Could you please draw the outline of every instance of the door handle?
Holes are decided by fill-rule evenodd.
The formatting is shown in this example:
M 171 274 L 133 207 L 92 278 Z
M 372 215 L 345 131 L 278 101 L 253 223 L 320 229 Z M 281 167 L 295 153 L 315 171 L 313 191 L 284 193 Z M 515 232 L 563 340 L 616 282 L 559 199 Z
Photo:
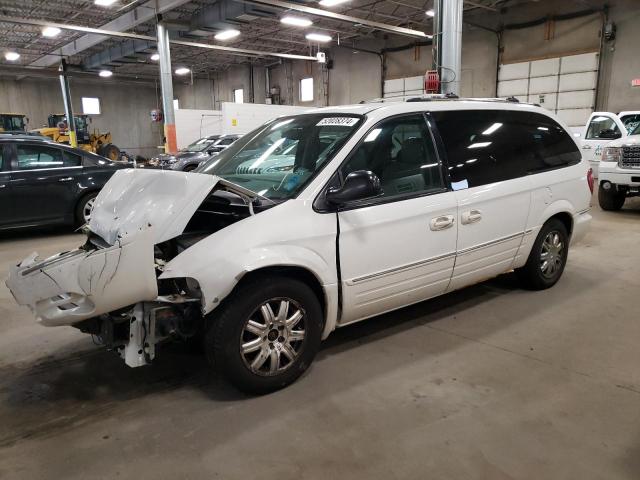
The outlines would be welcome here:
M 73 177 L 64 177 L 57 180 L 60 182 L 68 182 L 73 180 Z
M 584 150 L 591 150 L 592 148 L 592 146 L 588 145 L 583 145 L 582 148 Z
M 453 215 L 445 215 L 439 216 L 431 219 L 430 224 L 430 230 L 437 231 L 444 230 L 453 226 L 455 222 L 455 219 Z
M 482 218 L 482 213 L 481 211 L 476 209 L 471 209 L 473 210 L 467 211 L 462 213 L 461 218 L 461 223 L 466 225 L 469 224 L 475 223 L 481 220 Z

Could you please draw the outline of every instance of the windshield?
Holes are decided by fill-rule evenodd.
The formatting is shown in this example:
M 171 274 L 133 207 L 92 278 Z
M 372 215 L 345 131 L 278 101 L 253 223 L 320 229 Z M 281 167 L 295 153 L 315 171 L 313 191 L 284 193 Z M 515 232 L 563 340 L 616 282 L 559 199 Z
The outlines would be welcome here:
M 199 152 L 203 151 L 210 145 L 214 143 L 216 139 L 214 138 L 205 137 L 200 139 L 186 147 L 185 151 L 194 152 Z
M 363 117 L 354 115 L 326 114 L 307 114 L 291 117 L 277 119 L 242 137 L 217 156 L 211 159 L 198 168 L 197 172 L 212 174 L 244 187 L 270 199 L 279 200 L 290 198 L 297 194 L 316 173 L 320 171 L 359 126 Z
M 633 130 L 630 131 L 629 135 L 640 135 L 640 123 L 638 123 Z

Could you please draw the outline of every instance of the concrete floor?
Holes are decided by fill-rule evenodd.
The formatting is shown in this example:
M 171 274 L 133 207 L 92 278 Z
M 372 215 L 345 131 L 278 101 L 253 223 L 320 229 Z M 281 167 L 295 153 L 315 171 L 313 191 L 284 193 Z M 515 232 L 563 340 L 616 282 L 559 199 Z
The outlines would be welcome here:
M 640 479 L 640 324 L 636 296 L 640 296 L 640 201 L 632 201 L 619 213 L 604 213 L 594 206 L 594 222 L 586 239 L 572 250 L 565 275 L 553 289 L 542 292 L 523 291 L 512 274 L 335 332 L 326 343 L 309 372 L 293 386 L 269 396 L 250 398 L 240 395 L 208 371 L 203 360 L 177 345 L 164 348 L 153 366 L 132 370 L 72 328 L 48 329 L 35 324 L 28 311 L 16 307 L 4 285 L 0 288 L 0 479 L 86 479 L 136 478 L 153 479 L 320 478 L 407 479 Z M 0 238 L 0 270 L 35 249 L 46 255 L 81 243 L 80 235 L 30 232 Z

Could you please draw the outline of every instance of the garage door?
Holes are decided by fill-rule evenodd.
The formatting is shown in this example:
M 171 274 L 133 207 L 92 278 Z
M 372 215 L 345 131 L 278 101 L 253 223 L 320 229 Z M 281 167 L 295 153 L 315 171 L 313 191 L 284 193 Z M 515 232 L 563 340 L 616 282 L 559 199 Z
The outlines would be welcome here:
M 598 70 L 598 52 L 557 57 L 546 59 L 500 65 L 498 79 L 498 97 L 515 97 L 519 100 L 531 103 L 536 103 L 554 112 L 571 127 L 583 127 L 586 123 L 590 114 L 594 111 Z
M 410 77 L 388 80 L 384 82 L 383 98 L 387 101 L 403 101 L 408 98 L 422 96 L 424 93 L 424 76 L 416 76 L 414 77 Z

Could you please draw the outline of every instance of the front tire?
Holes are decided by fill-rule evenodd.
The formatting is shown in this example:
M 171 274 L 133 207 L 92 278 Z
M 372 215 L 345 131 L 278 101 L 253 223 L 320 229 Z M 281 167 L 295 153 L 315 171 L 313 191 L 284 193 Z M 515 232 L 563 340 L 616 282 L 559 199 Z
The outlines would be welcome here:
M 602 209 L 606 211 L 616 211 L 620 210 L 623 206 L 625 202 L 626 198 L 625 194 L 618 191 L 613 185 L 607 191 L 600 184 L 598 191 L 598 198 L 599 204 Z
M 99 192 L 92 192 L 82 197 L 78 202 L 75 209 L 75 226 L 80 227 L 85 224 L 88 224 L 90 220 L 92 208 L 98 193 Z
M 569 236 L 565 225 L 557 219 L 552 218 L 543 225 L 535 241 L 525 266 L 516 270 L 517 275 L 525 287 L 534 290 L 541 290 L 549 288 L 556 284 L 563 273 L 568 256 Z
M 320 347 L 323 324 L 322 310 L 318 298 L 308 285 L 298 280 L 279 276 L 261 276 L 240 285 L 213 314 L 205 339 L 205 347 L 208 361 L 238 389 L 250 394 L 265 394 L 282 388 L 294 382 L 310 365 Z

